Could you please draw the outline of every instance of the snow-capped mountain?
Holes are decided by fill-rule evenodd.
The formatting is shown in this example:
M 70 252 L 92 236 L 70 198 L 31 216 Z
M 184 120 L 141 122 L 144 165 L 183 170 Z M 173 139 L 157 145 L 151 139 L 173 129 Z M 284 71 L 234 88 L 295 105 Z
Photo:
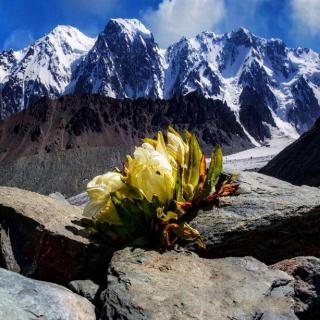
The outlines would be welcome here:
M 55 29 L 29 46 L 18 52 L 6 51 L 0 53 L 0 73 L 1 103 L 0 116 L 3 117 L 22 110 L 40 97 L 45 96 L 55 98 L 64 93 L 66 87 L 70 82 L 73 70 L 76 66 L 78 60 L 91 49 L 94 43 L 94 39 L 89 38 L 75 28 L 68 26 L 57 26 Z
M 320 114 L 320 59 L 319 54 L 309 49 L 290 49 L 279 39 L 264 39 L 253 34 L 243 28 L 220 36 L 211 32 L 203 32 L 191 39 L 183 38 L 165 50 L 159 48 L 151 32 L 142 23 L 135 19 L 111 19 L 103 31 L 99 35 L 95 43 L 74 28 L 67 37 L 65 27 L 59 27 L 30 47 L 19 52 L 6 51 L 0 54 L 0 87 L 2 85 L 2 101 L 3 117 L 24 108 L 41 95 L 48 95 L 54 97 L 68 93 L 94 93 L 117 98 L 137 98 L 166 99 L 196 91 L 206 97 L 223 100 L 233 112 L 244 131 L 255 145 L 274 135 L 287 135 L 291 137 L 297 137 L 313 125 L 314 121 Z M 72 49 L 65 50 L 66 46 Z
M 151 98 L 158 98 L 163 96 L 162 92 L 164 85 L 164 59 L 158 46 L 155 42 L 152 33 L 139 21 L 135 19 L 128 20 L 122 19 L 111 19 L 103 31 L 98 37 L 97 41 L 73 76 L 73 80 L 68 89 L 69 92 L 96 93 L 116 98 L 136 98 L 140 97 Z
M 248 134 L 258 141 L 268 137 L 276 131 L 295 137 L 313 125 L 314 121 L 320 114 L 319 100 L 320 96 L 319 78 L 320 64 L 320 59 L 318 54 L 309 49 L 288 49 L 281 40 L 275 39 L 265 40 L 254 35 L 243 27 L 236 31 L 222 35 L 216 35 L 211 32 L 204 32 L 189 40 L 184 38 L 167 49 L 167 60 L 169 64 L 167 71 L 165 92 L 167 97 L 180 92 L 184 94 L 197 90 L 207 96 L 224 100 L 235 113 Z

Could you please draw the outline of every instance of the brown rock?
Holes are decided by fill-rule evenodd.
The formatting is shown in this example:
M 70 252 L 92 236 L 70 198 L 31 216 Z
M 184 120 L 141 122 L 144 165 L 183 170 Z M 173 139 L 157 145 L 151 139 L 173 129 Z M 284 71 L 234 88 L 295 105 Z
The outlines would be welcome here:
M 298 315 L 299 319 L 306 320 L 316 320 L 320 319 L 320 259 L 315 257 L 307 256 L 309 257 L 297 257 L 290 259 L 284 260 L 269 267 L 274 270 L 278 269 L 286 272 L 295 278 L 294 286 L 295 294 L 294 296 L 295 300 L 295 313 Z
M 7 187 L 0 187 L 0 216 L 1 238 L 0 259 L 2 267 L 39 279 L 61 283 L 67 283 L 72 280 L 84 278 L 100 280 L 107 267 L 112 250 L 101 245 L 90 241 L 87 233 L 81 225 L 82 213 L 81 209 L 58 200 L 20 189 Z M 99 269 L 95 268 L 98 264 Z

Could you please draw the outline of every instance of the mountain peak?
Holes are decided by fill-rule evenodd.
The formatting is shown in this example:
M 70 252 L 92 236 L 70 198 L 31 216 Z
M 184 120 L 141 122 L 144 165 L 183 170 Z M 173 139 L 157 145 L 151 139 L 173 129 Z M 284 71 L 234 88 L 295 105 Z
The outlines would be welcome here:
M 61 95 L 67 85 L 70 83 L 72 70 L 80 58 L 88 52 L 94 44 L 94 40 L 88 37 L 75 28 L 70 26 L 63 26 L 59 25 L 45 35 L 34 42 L 29 46 L 19 51 L 9 54 L 7 58 L 0 63 L 0 81 L 3 82 L 2 86 L 2 96 L 4 103 L 9 106 L 8 111 L 4 112 L 2 116 L 6 116 L 6 112 L 13 113 L 18 112 L 35 101 L 42 96 L 55 97 Z M 17 93 L 12 94 L 16 90 Z
M 136 19 L 129 19 L 117 18 L 115 19 L 110 19 L 105 29 L 105 33 L 127 33 L 130 38 L 134 38 L 136 35 L 140 35 L 144 38 L 151 38 L 152 34 L 150 30 L 148 30 L 142 22 Z
M 252 33 L 247 29 L 241 26 L 238 29 L 234 30 L 229 33 L 230 37 L 235 37 L 250 38 L 252 37 Z
M 65 41 L 69 42 L 72 47 L 74 43 L 75 47 L 78 44 L 82 44 L 86 49 L 85 48 L 86 51 L 93 46 L 95 39 L 87 36 L 78 29 L 74 27 L 67 25 L 58 25 L 43 37 L 38 40 L 37 42 L 41 42 L 41 41 L 50 39 L 52 42 L 52 39 L 60 39 L 64 42 Z
M 229 33 L 227 33 L 227 38 L 232 39 L 236 45 L 243 45 L 247 46 L 251 44 L 253 40 L 253 36 L 251 32 L 247 29 L 243 27 L 240 27 L 239 29 L 232 31 Z
M 81 32 L 78 29 L 72 26 L 68 25 L 57 25 L 56 27 L 49 32 L 49 34 L 55 34 L 71 32 L 73 33 L 74 32 Z
M 242 26 L 240 26 L 238 30 L 235 32 L 242 33 L 247 35 L 251 35 L 251 32 L 246 28 Z

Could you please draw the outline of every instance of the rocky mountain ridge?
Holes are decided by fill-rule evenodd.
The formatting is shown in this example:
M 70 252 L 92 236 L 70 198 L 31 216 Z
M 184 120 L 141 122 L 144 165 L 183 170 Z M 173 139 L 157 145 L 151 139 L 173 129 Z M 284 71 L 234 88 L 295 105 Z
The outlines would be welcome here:
M 186 129 L 196 133 L 204 151 L 209 155 L 217 142 L 222 146 L 226 154 L 243 150 L 253 146 L 227 105 L 219 100 L 207 99 L 196 93 L 192 93 L 186 96 L 182 96 L 167 100 L 154 100 L 141 98 L 136 100 L 107 98 L 99 95 L 67 95 L 55 100 L 44 98 L 25 110 L 12 116 L 4 121 L 0 121 L 0 185 L 18 186 L 31 190 L 47 194 L 51 192 L 58 191 L 68 195 L 73 195 L 82 191 L 89 179 L 118 165 L 135 146 L 140 144 L 143 138 L 155 136 L 158 130 L 166 130 L 169 124 L 173 125 L 176 129 L 182 131 Z M 64 179 L 69 180 L 68 184 L 64 184 Z M 58 177 L 56 171 L 61 172 Z
M 41 96 L 58 97 L 67 93 L 95 93 L 111 97 L 136 99 L 140 97 L 155 99 L 162 98 L 166 99 L 196 91 L 204 96 L 225 101 L 252 143 L 257 145 L 274 135 L 286 135 L 297 138 L 300 134 L 309 129 L 320 114 L 320 61 L 319 54 L 309 49 L 290 49 L 279 39 L 265 39 L 257 36 L 243 28 L 221 35 L 210 32 L 203 32 L 191 39 L 183 38 L 165 50 L 159 48 L 151 32 L 142 23 L 135 19 L 111 19 L 95 42 L 73 30 L 78 35 L 76 39 L 64 36 L 62 32 L 54 37 L 65 39 L 65 45 L 57 48 L 67 47 L 71 39 L 75 44 L 72 48 L 78 47 L 82 50 L 71 50 L 71 55 L 63 53 L 63 56 L 73 57 L 75 62 L 62 70 L 55 71 L 47 61 L 52 61 L 51 57 L 41 53 L 46 58 L 42 68 L 36 67 L 25 57 L 22 69 L 32 71 L 32 77 L 25 71 L 21 73 L 16 65 L 17 53 L 10 51 L 0 53 L 1 117 L 6 117 L 26 107 Z M 41 44 L 46 40 L 46 36 L 24 51 L 32 53 L 34 47 L 41 47 L 46 53 L 46 45 Z M 49 74 L 51 79 L 48 83 L 38 76 L 44 70 Z M 21 77 L 31 78 L 29 82 L 21 81 Z M 56 51 L 58 59 L 62 51 Z M 50 46 L 53 53 L 55 48 Z
M 55 100 L 44 98 L 33 105 L 28 109 L 14 115 L 8 119 L 0 122 L 0 162 L 5 162 L 17 159 L 21 157 L 37 154 L 48 154 L 53 152 L 90 147 L 113 146 L 128 146 L 133 147 L 139 144 L 144 137 L 153 136 L 160 130 L 166 130 L 169 124 L 182 131 L 186 129 L 196 133 L 202 147 L 209 155 L 216 144 L 220 144 L 227 154 L 243 150 L 253 146 L 234 116 L 225 103 L 218 100 L 207 99 L 200 95 L 193 93 L 186 96 L 176 97 L 169 100 L 154 100 L 141 98 L 137 100 L 108 98 L 97 95 L 68 95 Z

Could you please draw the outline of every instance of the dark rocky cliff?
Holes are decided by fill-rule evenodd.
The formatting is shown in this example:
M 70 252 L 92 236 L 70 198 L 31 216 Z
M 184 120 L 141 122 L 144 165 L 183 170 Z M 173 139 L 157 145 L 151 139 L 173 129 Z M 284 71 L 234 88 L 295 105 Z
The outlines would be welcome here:
M 250 142 L 227 105 L 217 100 L 207 99 L 194 93 L 187 96 L 166 100 L 126 99 L 120 100 L 93 95 L 73 95 L 62 97 L 58 100 L 42 99 L 28 109 L 11 117 L 5 121 L 0 122 L 0 185 L 17 186 L 47 194 L 54 191 L 60 191 L 67 195 L 71 195 L 82 191 L 90 178 L 120 164 L 125 155 L 132 150 L 134 146 L 140 144 L 143 138 L 147 136 L 154 136 L 158 130 L 165 130 L 170 123 L 178 130 L 190 130 L 196 133 L 205 152 L 209 154 L 215 144 L 221 144 L 227 154 L 243 150 L 253 146 Z
M 260 170 L 260 172 L 292 183 L 298 185 L 320 186 L 320 117 L 311 130 L 302 135 L 299 139 L 290 145 L 279 154 Z

